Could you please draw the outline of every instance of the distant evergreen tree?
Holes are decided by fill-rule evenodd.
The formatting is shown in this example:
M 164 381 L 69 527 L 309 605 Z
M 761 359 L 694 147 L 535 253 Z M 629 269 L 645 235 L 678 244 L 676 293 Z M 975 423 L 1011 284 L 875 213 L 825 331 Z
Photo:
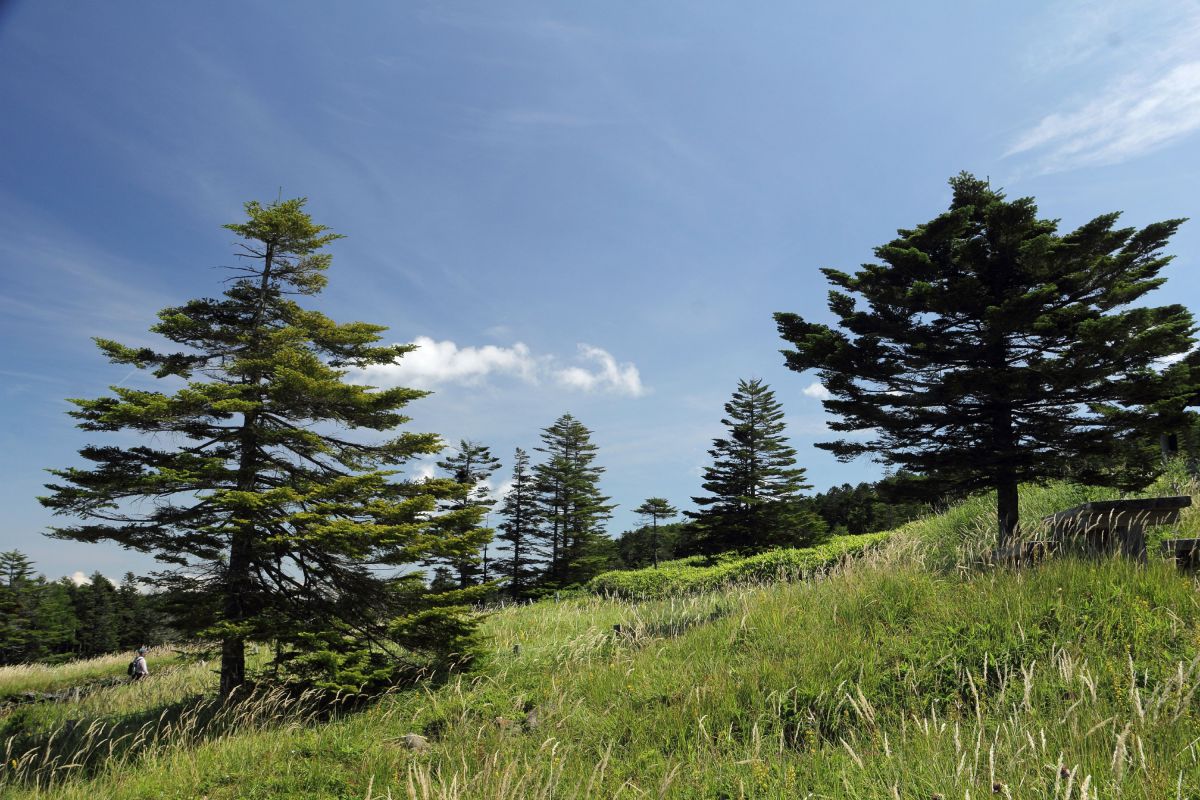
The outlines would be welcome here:
M 38 660 L 55 661 L 65 660 L 73 654 L 76 634 L 80 624 L 74 612 L 68 587 L 70 580 L 49 582 L 40 574 L 36 580 L 34 628 L 37 632 L 37 640 L 33 649 L 25 660 L 30 661 Z
M 358 322 L 340 324 L 295 302 L 295 295 L 314 295 L 324 287 L 331 256 L 318 251 L 340 237 L 310 220 L 301 198 L 265 205 L 246 203 L 247 220 L 225 227 L 241 238 L 242 263 L 221 299 L 200 299 L 161 311 L 153 330 L 181 349 L 164 353 L 99 338 L 96 343 L 111 362 L 185 384 L 169 393 L 124 386 L 113 386 L 111 396 L 73 401 L 81 428 L 95 432 L 133 431 L 147 436 L 147 444 L 87 446 L 80 453 L 91 466 L 58 470 L 43 503 L 57 514 L 82 518 L 82 524 L 55 529 L 56 537 L 90 542 L 109 541 L 153 556 L 176 569 L 161 580 L 191 602 L 192 625 L 208 612 L 207 634 L 221 642 L 220 693 L 226 697 L 246 680 L 245 645 L 253 640 L 278 642 L 277 659 L 299 682 L 331 688 L 355 688 L 369 669 L 372 681 L 402 664 L 395 654 L 422 655 L 437 663 L 465 650 L 470 626 L 466 595 L 431 596 L 422 574 L 411 566 L 476 553 L 488 535 L 476 526 L 482 512 L 474 507 L 436 515 L 438 501 L 463 495 L 472 488 L 451 481 L 405 482 L 395 476 L 411 458 L 441 450 L 437 435 L 412 433 L 360 442 L 343 431 L 391 431 L 408 421 L 401 409 L 427 392 L 405 388 L 377 389 L 348 381 L 349 370 L 396 363 L 413 345 L 378 345 L 384 327 Z
M 161 636 L 155 634 L 155 628 L 160 626 L 158 611 L 154 606 L 154 598 L 142 594 L 137 577 L 132 572 L 126 572 L 117 590 L 117 610 L 119 649 L 128 650 L 158 642 Z
M 623 532 L 616 540 L 618 567 L 624 569 L 638 569 L 656 564 L 655 556 L 660 561 L 670 561 L 689 549 L 689 528 L 693 527 L 691 523 L 675 522 L 662 524 L 653 529 L 651 525 L 645 525 Z
M 0 581 L 5 588 L 16 590 L 32 581 L 36 575 L 32 561 L 24 554 L 16 550 L 0 552 Z
M 90 577 L 89 581 L 70 589 L 71 599 L 78 622 L 75 650 L 77 657 L 88 658 L 106 654 L 118 650 L 120 641 L 120 629 L 116 587 L 101 573 L 95 572 Z
M 658 521 L 672 518 L 678 514 L 678 509 L 672 507 L 665 498 L 651 497 L 641 504 L 634 512 L 650 520 L 651 530 L 651 559 L 654 567 L 658 566 L 660 546 L 658 532 Z
M 825 521 L 831 532 L 857 534 L 888 530 L 895 528 L 922 515 L 929 508 L 923 503 L 900 500 L 892 497 L 892 492 L 888 491 L 889 482 L 885 481 L 878 484 L 864 482 L 854 486 L 847 484 L 832 487 L 807 499 L 806 504 Z
M 501 542 L 500 549 L 503 555 L 499 560 L 498 573 L 507 580 L 506 591 L 514 599 L 525 597 L 528 590 L 537 580 L 544 554 L 539 547 L 540 523 L 538 496 L 528 454 L 522 448 L 515 448 L 511 487 L 503 500 L 499 513 L 502 520 L 497 538 Z
M 442 565 L 434 568 L 432 577 L 429 584 L 430 591 L 436 594 L 451 592 L 459 588 L 459 582 L 454 572 L 450 567 Z
M 614 506 L 600 492 L 598 484 L 604 468 L 593 465 L 598 449 L 591 441 L 591 431 L 569 414 L 564 414 L 542 433 L 543 447 L 535 448 L 546 456 L 546 460 L 533 468 L 539 497 L 540 515 L 545 522 L 542 533 L 550 560 L 544 582 L 555 588 L 585 581 L 606 567 L 613 554 L 610 541 L 605 535 L 604 524 Z
M 986 182 L 964 172 L 950 181 L 954 196 L 947 211 L 875 250 L 881 264 L 869 264 L 853 275 L 832 269 L 822 270 L 836 288 L 828 305 L 839 321 L 838 330 L 788 313 L 775 314 L 781 336 L 795 349 L 785 351 L 786 365 L 797 371 L 816 370 L 831 396 L 822 404 L 834 416 L 833 431 L 869 434 L 818 444 L 846 461 L 864 453 L 915 474 L 929 491 L 942 495 L 996 490 L 998 541 L 1003 545 L 1017 529 L 1019 484 L 1068 475 L 1077 481 L 1132 489 L 1147 484 L 1158 466 L 1152 449 L 1127 447 L 1128 441 L 1146 440 L 1157 409 L 1182 409 L 1194 387 L 1185 367 L 1161 371 L 1159 360 L 1188 352 L 1193 340 L 1193 316 L 1181 305 L 1126 308 L 1165 282 L 1159 273 L 1171 259 L 1160 254 L 1182 220 L 1154 223 L 1141 230 L 1115 227 L 1118 214 L 1105 214 L 1062 236 L 1055 220 L 1039 219 L 1033 198 L 1010 200 Z
M 476 510 L 483 517 L 496 502 L 491 496 L 487 481 L 500 466 L 499 460 L 491 455 L 489 448 L 481 444 L 463 439 L 449 457 L 437 462 L 437 466 L 454 482 L 471 488 L 464 494 L 441 502 L 444 509 L 455 511 Z M 474 538 L 484 542 L 477 552 L 455 557 L 450 564 L 457 574 L 459 588 L 466 588 L 478 584 L 486 567 L 486 548 L 493 535 L 493 529 L 477 526 L 478 516 L 473 523 L 471 517 L 463 516 L 466 529 L 456 532 L 459 537 Z
M 33 606 L 35 573 L 32 562 L 21 552 L 13 550 L 0 553 L 0 664 L 15 664 L 26 660 L 37 634 L 33 627 L 35 623 Z
M 62 585 L 47 583 L 44 577 L 35 573 L 33 562 L 21 552 L 15 550 L 0 553 L 0 664 L 13 664 L 49 660 L 57 655 L 71 652 L 77 623 L 66 589 Z
M 701 510 L 687 513 L 700 527 L 700 546 L 704 552 L 755 551 L 772 547 L 809 545 L 819 539 L 826 531 L 823 521 L 800 503 L 800 492 L 811 487 L 804 483 L 805 470 L 796 466 L 796 451 L 786 443 L 783 410 L 771 389 L 759 379 L 741 380 L 730 401 L 724 405 L 726 416 L 721 423 L 728 428 L 727 436 L 715 439 L 710 453 L 714 463 L 705 470 L 702 487 L 709 495 L 692 498 Z

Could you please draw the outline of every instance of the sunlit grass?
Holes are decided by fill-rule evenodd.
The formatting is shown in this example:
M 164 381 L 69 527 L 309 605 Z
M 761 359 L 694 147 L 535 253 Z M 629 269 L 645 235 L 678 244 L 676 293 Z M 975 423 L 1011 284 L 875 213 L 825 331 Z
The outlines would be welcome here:
M 126 670 L 135 653 L 130 652 L 112 654 L 94 658 L 76 660 L 57 665 L 27 664 L 0 666 L 0 698 L 16 696 L 26 692 L 50 692 L 79 685 L 91 681 L 126 677 Z M 147 653 L 148 661 L 158 669 L 174 665 L 180 661 L 181 651 L 171 647 L 155 647 Z
M 1200 615 L 1196 580 L 1153 556 L 1144 565 L 1119 559 L 1060 559 L 1020 572 L 996 567 L 982 557 L 994 543 L 994 509 L 986 497 L 903 527 L 884 546 L 805 582 L 736 586 L 647 602 L 595 595 L 505 608 L 490 615 L 483 628 L 488 654 L 477 671 L 436 687 L 394 693 L 363 712 L 320 723 L 304 707 L 263 698 L 215 725 L 197 715 L 152 730 L 158 738 L 115 758 L 89 778 L 68 759 L 41 775 L 52 783 L 10 785 L 11 795 L 64 798 L 141 797 L 562 798 L 622 797 L 769 798 L 1184 798 L 1200 796 Z M 1022 524 L 1103 494 L 1075 487 L 1055 486 L 1022 492 Z M 181 671 L 179 682 L 143 704 L 132 692 L 101 697 L 88 714 L 129 707 L 146 713 L 193 688 Z M 428 748 L 411 751 L 404 743 L 409 732 L 426 736 Z M 1192 531 L 1200 520 L 1192 508 L 1177 528 Z

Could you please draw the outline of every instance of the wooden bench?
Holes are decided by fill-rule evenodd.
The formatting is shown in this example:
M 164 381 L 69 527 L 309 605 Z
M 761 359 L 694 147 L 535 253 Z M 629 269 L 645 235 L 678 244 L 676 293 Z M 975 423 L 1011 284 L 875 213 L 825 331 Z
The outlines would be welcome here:
M 1181 567 L 1188 569 L 1195 569 L 1200 568 L 1200 539 L 1192 538 L 1188 539 L 1167 539 L 1160 546 L 1162 554 L 1165 558 L 1172 559 Z
M 1060 549 L 1080 548 L 1090 554 L 1118 553 L 1143 560 L 1146 554 L 1145 527 L 1155 525 L 1178 523 L 1181 510 L 1191 505 L 1190 496 L 1167 497 L 1089 502 L 1043 518 L 1050 525 L 1051 537 Z

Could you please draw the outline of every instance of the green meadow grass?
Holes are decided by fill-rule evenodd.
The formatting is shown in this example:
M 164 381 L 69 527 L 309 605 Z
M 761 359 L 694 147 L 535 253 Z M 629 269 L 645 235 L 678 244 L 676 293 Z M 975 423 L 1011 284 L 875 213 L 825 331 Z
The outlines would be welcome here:
M 436 687 L 393 693 L 362 712 L 319 723 L 305 707 L 260 699 L 220 722 L 162 736 L 89 765 L 32 773 L 41 783 L 0 778 L 0 791 L 11 797 L 80 798 L 698 798 L 1200 798 L 1200 606 L 1195 579 L 1162 561 L 1060 559 L 1015 572 L 979 563 L 991 533 L 992 506 L 985 497 L 901 528 L 880 545 L 799 582 L 725 583 L 711 590 L 647 599 L 597 595 L 504 608 L 491 614 L 483 626 L 488 655 L 477 671 Z M 1023 521 L 1096 497 L 1091 490 L 1054 486 L 1023 492 Z M 410 732 L 427 737 L 427 748 L 410 750 L 403 741 Z M 1196 530 L 1196 513 L 1188 511 L 1179 529 Z
M 861 556 L 866 550 L 879 545 L 889 537 L 889 533 L 835 536 L 815 547 L 779 549 L 743 558 L 721 560 L 710 565 L 695 557 L 662 563 L 658 566 L 635 570 L 605 572 L 592 579 L 588 585 L 588 590 L 633 598 L 647 598 L 714 590 L 722 586 L 745 582 L 786 581 L 801 580 L 850 558 Z
M 108 679 L 125 677 L 127 667 L 135 654 L 128 652 L 107 655 L 95 658 L 77 660 L 56 665 L 28 664 L 0 666 L 0 703 L 7 698 L 15 698 L 27 692 L 51 692 Z M 177 665 L 186 652 L 167 647 L 152 648 L 147 654 L 148 663 L 153 664 L 155 671 Z

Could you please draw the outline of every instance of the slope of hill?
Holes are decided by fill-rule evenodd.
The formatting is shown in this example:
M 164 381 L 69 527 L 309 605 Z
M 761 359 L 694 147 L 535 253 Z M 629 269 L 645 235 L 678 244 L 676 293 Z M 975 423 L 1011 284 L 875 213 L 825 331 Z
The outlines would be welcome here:
M 882 547 L 806 582 L 724 586 L 714 590 L 641 602 L 597 596 L 502 609 L 485 626 L 491 656 L 479 671 L 434 689 L 394 694 L 363 712 L 322 723 L 286 707 L 224 727 L 206 742 L 200 734 L 114 761 L 91 778 L 79 767 L 62 766 L 51 788 L 7 784 L 10 796 L 169 798 L 365 797 L 461 798 L 682 797 L 979 798 L 1168 798 L 1200 796 L 1200 615 L 1194 579 L 1163 562 L 1059 560 L 1019 572 L 970 567 L 965 559 L 985 546 L 990 505 L 982 498 L 899 530 Z M 1060 486 L 1026 492 L 1026 521 L 1096 495 L 1089 490 Z M 1192 530 L 1200 521 L 1192 510 L 1180 525 Z

